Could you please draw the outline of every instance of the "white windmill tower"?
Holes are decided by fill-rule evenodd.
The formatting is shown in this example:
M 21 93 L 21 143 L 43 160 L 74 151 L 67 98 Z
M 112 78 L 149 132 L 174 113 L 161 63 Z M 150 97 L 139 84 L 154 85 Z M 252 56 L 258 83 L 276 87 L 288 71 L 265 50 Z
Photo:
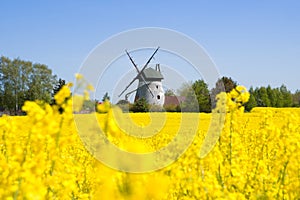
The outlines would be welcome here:
M 163 106 L 165 98 L 164 93 L 164 91 L 162 85 L 162 81 L 163 77 L 161 73 L 159 64 L 156 65 L 155 69 L 154 69 L 150 67 L 146 68 L 158 50 L 159 46 L 155 51 L 141 70 L 139 70 L 139 69 L 127 51 L 126 52 L 130 60 L 134 66 L 137 72 L 136 76 L 120 94 L 119 97 L 126 91 L 135 80 L 139 81 L 137 89 L 133 90 L 134 91 L 128 92 L 125 96 L 126 101 L 130 93 L 132 93 L 136 91 L 135 101 L 136 101 L 141 98 L 145 98 L 148 103 L 152 105 L 156 105 Z

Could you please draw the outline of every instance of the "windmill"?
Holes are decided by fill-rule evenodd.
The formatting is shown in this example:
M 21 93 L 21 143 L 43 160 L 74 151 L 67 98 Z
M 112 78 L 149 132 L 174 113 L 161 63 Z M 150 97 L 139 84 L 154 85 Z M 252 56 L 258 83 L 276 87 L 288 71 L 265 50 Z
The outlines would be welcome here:
M 125 51 L 134 67 L 136 68 L 137 74 L 135 77 L 125 88 L 119 95 L 119 97 L 137 80 L 139 81 L 137 89 L 136 89 L 125 94 L 125 99 L 127 100 L 129 95 L 136 91 L 135 101 L 136 101 L 141 98 L 145 98 L 146 100 L 149 104 L 163 106 L 165 98 L 164 95 L 164 91 L 162 86 L 162 82 L 163 77 L 160 71 L 160 65 L 158 64 L 157 63 L 155 69 L 154 69 L 150 67 L 146 68 L 150 62 L 158 51 L 159 47 L 154 51 L 154 52 L 150 58 L 148 60 L 142 69 L 140 70 L 131 57 L 127 50 L 125 50 Z

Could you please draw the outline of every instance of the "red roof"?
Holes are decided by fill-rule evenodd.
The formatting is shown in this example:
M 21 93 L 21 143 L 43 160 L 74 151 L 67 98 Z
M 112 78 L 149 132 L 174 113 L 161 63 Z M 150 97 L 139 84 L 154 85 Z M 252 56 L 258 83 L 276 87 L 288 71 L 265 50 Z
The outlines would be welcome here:
M 185 97 L 183 96 L 165 96 L 165 99 L 164 106 L 169 105 L 177 105 L 175 106 L 180 105 L 184 100 L 185 102 Z

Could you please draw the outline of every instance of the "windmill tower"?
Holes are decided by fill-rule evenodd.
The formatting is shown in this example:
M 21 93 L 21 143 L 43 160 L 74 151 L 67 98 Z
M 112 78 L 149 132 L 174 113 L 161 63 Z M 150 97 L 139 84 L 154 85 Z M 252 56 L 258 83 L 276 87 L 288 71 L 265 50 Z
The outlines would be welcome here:
M 165 98 L 164 95 L 164 91 L 162 85 L 162 81 L 163 77 L 161 73 L 159 64 L 156 65 L 155 69 L 154 69 L 150 67 L 146 68 L 154 56 L 157 52 L 159 48 L 159 46 L 148 60 L 142 69 L 140 70 L 135 63 L 132 58 L 126 50 L 126 53 L 135 68 L 137 72 L 136 76 L 127 86 L 120 94 L 119 97 L 129 88 L 131 84 L 137 80 L 139 81 L 137 89 L 133 90 L 134 91 L 128 92 L 125 96 L 126 101 L 128 97 L 131 93 L 132 93 L 136 91 L 135 101 L 139 100 L 137 99 L 145 98 L 148 103 L 152 105 L 156 105 L 163 106 Z

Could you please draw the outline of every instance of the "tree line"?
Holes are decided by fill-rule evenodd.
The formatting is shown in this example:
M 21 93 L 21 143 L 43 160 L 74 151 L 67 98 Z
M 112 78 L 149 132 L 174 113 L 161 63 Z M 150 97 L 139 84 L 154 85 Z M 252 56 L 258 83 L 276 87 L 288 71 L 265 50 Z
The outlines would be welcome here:
M 18 58 L 14 59 L 10 59 L 6 57 L 2 56 L 0 59 L 0 108 L 2 112 L 6 112 L 9 114 L 19 114 L 22 106 L 26 100 L 41 100 L 48 103 L 51 103 L 53 94 L 53 89 L 57 83 L 57 76 L 52 74 L 52 70 L 48 68 L 45 64 L 33 63 L 29 61 L 25 61 Z
M 288 88 L 284 85 L 279 86 L 281 87 L 273 88 L 269 85 L 266 87 L 256 87 L 255 90 L 252 86 L 249 90 L 250 94 L 250 98 L 248 102 L 245 106 L 246 110 L 249 111 L 253 108 L 256 107 L 275 107 L 279 108 L 284 107 L 300 107 L 300 92 L 298 89 L 297 91 L 293 93 L 287 89 Z
M 218 80 L 213 88 L 209 90 L 208 84 L 202 79 L 197 80 L 193 82 L 183 83 L 181 87 L 175 92 L 171 90 L 166 90 L 165 96 L 178 96 L 185 97 L 185 100 L 180 104 L 180 108 L 177 106 L 176 110 L 179 110 L 183 112 L 203 112 L 207 113 L 211 112 L 216 105 L 216 96 L 221 92 L 229 92 L 237 86 L 237 83 L 230 78 L 226 77 L 223 77 Z M 166 110 L 170 110 L 170 106 L 166 106 Z
M 230 77 L 222 77 L 216 82 L 215 87 L 210 90 L 208 88 L 208 84 L 205 83 L 204 80 L 198 80 L 189 84 L 184 83 L 177 92 L 179 96 L 186 96 L 186 102 L 183 102 L 181 106 L 181 110 L 191 111 L 210 112 L 215 107 L 216 103 L 215 97 L 219 93 L 223 91 L 228 93 L 239 84 Z M 273 88 L 269 85 L 266 87 L 263 86 L 254 88 L 252 87 L 249 88 L 250 97 L 249 101 L 245 105 L 245 110 L 249 112 L 252 108 L 257 107 L 300 107 L 300 89 L 293 93 L 283 84 L 277 88 Z M 173 92 L 173 94 L 168 90 L 165 95 L 175 95 Z
M 208 84 L 204 80 L 200 79 L 193 82 L 183 83 L 180 88 L 176 91 L 169 89 L 165 91 L 165 96 L 173 96 L 179 98 L 180 97 L 184 97 L 184 101 L 183 101 L 178 104 L 170 105 L 166 105 L 162 108 L 148 104 L 146 100 L 142 98 L 135 102 L 131 104 L 130 102 L 124 100 L 120 100 L 117 104 L 123 111 L 136 112 L 161 111 L 174 112 L 203 112 L 207 113 L 211 112 L 216 105 L 216 101 L 215 97 L 221 92 L 229 92 L 235 88 L 239 84 L 231 78 L 224 76 L 218 80 L 213 88 L 209 90 Z M 293 94 L 284 84 L 277 88 L 272 88 L 270 85 L 266 87 L 263 86 L 254 88 L 252 87 L 249 88 L 250 97 L 249 101 L 245 105 L 245 111 L 249 112 L 252 108 L 257 107 L 300 107 L 300 90 L 298 90 Z
M 61 79 L 57 80 L 57 76 L 52 74 L 52 70 L 46 65 L 22 60 L 18 58 L 12 60 L 3 56 L 0 59 L 0 112 L 6 111 L 9 114 L 19 114 L 22 106 L 26 100 L 41 100 L 47 103 L 54 104 L 53 96 L 66 82 Z M 200 79 L 193 82 L 185 83 L 176 91 L 172 90 L 167 90 L 164 96 L 179 96 L 184 97 L 184 101 L 180 102 L 180 105 L 165 105 L 164 110 L 172 112 L 210 112 L 215 107 L 216 103 L 215 96 L 222 91 L 229 92 L 239 84 L 230 77 L 221 77 L 216 83 L 214 88 L 209 89 L 207 84 L 204 80 Z M 274 89 L 270 85 L 266 87 L 249 88 L 250 96 L 249 102 L 245 104 L 246 111 L 250 111 L 254 107 L 300 107 L 300 89 L 293 93 L 284 85 Z M 117 103 L 121 107 L 125 107 L 127 110 L 135 112 L 159 111 L 162 109 L 157 107 L 148 105 L 145 99 L 140 99 L 139 101 L 132 104 L 123 100 Z M 88 108 L 97 105 L 98 101 L 97 100 L 87 103 L 83 106 Z M 108 92 L 106 93 L 102 100 L 109 100 Z

